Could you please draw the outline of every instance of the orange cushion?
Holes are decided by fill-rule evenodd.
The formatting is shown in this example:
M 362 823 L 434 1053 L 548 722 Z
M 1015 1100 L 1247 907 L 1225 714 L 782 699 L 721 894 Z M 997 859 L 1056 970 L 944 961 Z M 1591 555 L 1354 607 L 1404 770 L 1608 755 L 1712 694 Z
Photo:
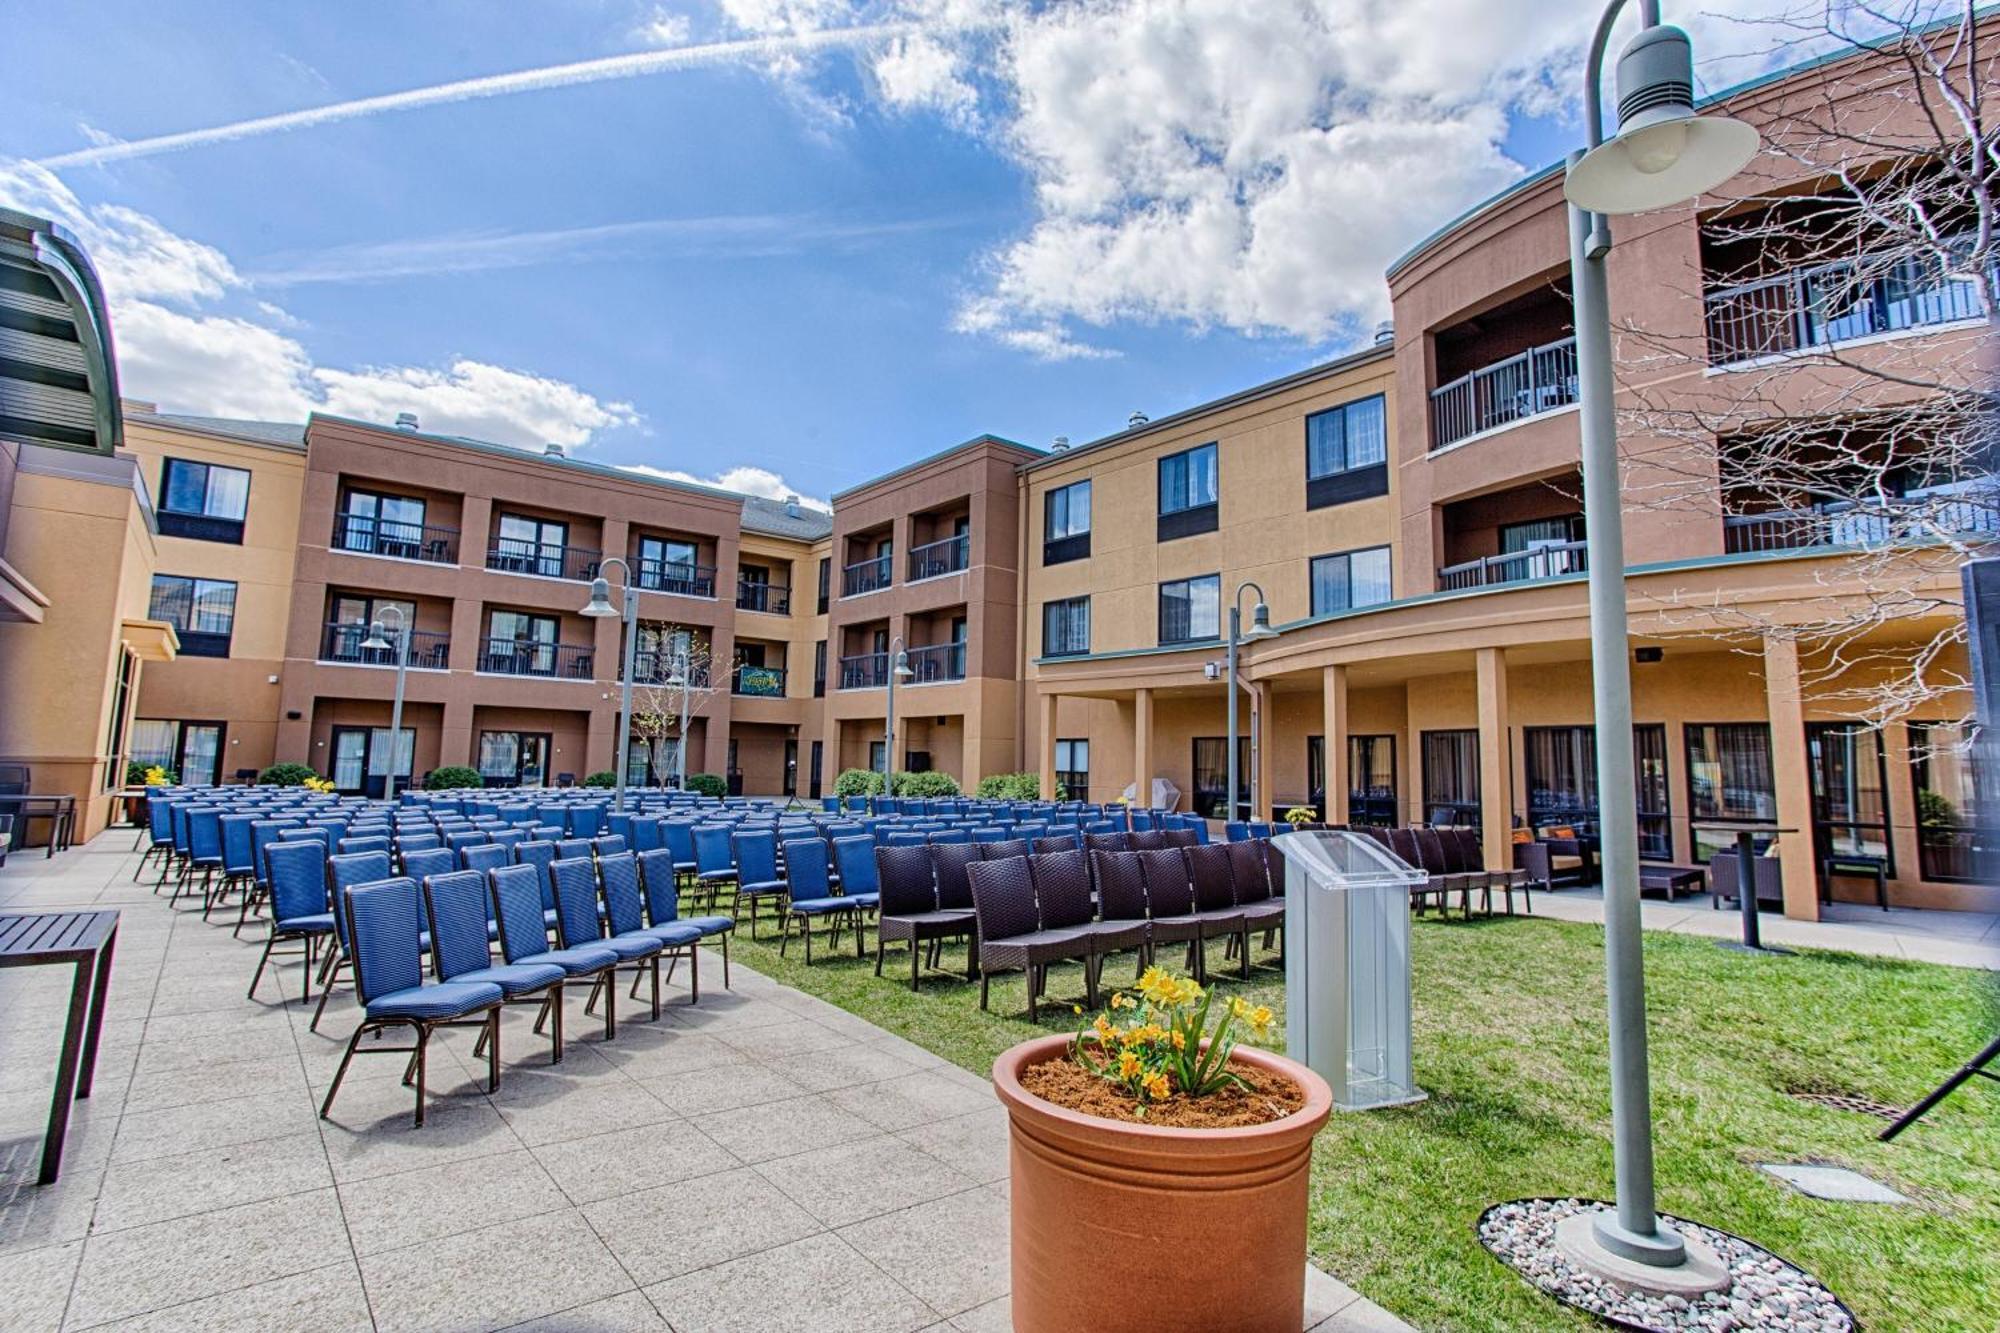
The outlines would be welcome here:
M 1573 839 L 1577 836 L 1573 826 L 1557 826 L 1547 831 L 1547 836 L 1557 839 Z
M 1512 842 L 1516 845 L 1531 844 L 1534 840 L 1533 834 L 1527 829 L 1517 829 L 1512 832 Z

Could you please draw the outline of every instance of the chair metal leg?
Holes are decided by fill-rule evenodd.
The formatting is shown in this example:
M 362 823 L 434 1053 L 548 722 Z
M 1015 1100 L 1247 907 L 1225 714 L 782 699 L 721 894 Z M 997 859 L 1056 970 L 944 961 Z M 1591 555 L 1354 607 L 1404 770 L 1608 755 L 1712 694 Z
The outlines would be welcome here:
M 254 1000 L 256 990 L 266 966 L 270 959 L 273 947 L 277 938 L 275 932 L 266 941 L 246 997 Z M 282 985 L 281 980 L 279 983 L 282 1002 Z
M 552 1064 L 560 1063 L 563 1058 L 563 1017 L 564 983 L 559 981 L 553 984 L 550 995 L 544 1004 L 544 1015 L 549 1017 L 552 1030 Z M 538 1032 L 540 1023 L 538 1018 Z
M 731 989 L 730 966 L 730 933 L 726 931 L 720 935 L 724 972 L 724 980 L 725 990 Z M 698 954 L 694 954 L 690 957 L 698 957 Z
M 320 1118 L 327 1118 L 332 1104 L 339 1089 L 362 1036 L 370 1029 L 368 1024 L 364 1022 L 358 1026 L 351 1036 L 340 1065 L 324 1099 L 320 1112 Z
M 427 1049 L 430 1032 L 429 1026 L 420 1024 L 416 1026 L 418 1032 L 415 1054 L 415 1127 L 422 1127 L 425 1119 L 425 1108 Z
M 341 964 L 337 950 L 334 950 L 334 963 L 330 969 L 330 975 L 322 979 L 322 992 L 313 1017 L 309 1025 L 309 1031 L 315 1031 L 330 998 L 333 985 L 337 980 Z
M 497 1092 L 500 1079 L 500 1028 L 501 1006 L 496 1005 L 490 1014 L 486 1029 L 486 1036 L 489 1067 L 489 1094 Z

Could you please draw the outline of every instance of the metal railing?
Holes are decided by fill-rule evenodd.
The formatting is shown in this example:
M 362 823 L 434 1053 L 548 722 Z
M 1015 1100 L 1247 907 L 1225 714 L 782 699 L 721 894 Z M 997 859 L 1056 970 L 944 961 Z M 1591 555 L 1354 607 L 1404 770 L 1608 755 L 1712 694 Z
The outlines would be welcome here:
M 1983 317 L 1985 313 L 1972 279 L 1948 275 L 1937 257 L 1864 254 L 1855 258 L 1806 266 L 1711 292 L 1704 299 L 1709 363 L 1719 366 L 1872 336 Z M 1991 277 L 2000 283 L 2000 264 Z
M 635 583 L 642 589 L 674 595 L 705 598 L 714 597 L 716 567 L 683 562 L 640 559 L 635 562 Z
M 910 582 L 965 571 L 969 565 L 969 533 L 959 535 L 914 547 L 909 551 L 908 564 Z
M 788 586 L 740 579 L 737 587 L 736 602 L 737 609 L 778 615 L 788 615 L 790 608 L 790 590 Z
M 1577 362 L 1574 336 L 1531 348 L 1506 359 L 1475 370 L 1431 391 L 1431 449 L 1436 450 L 1479 433 L 1578 402 Z
M 595 652 L 593 646 L 543 642 L 505 638 L 490 638 L 484 641 L 477 668 L 481 673 L 582 680 L 594 679 Z
M 459 529 L 382 519 L 367 515 L 341 513 L 335 515 L 330 543 L 333 550 L 442 564 L 457 564 Z
M 848 565 L 843 568 L 842 596 L 852 596 L 877 591 L 891 586 L 893 579 L 893 564 L 892 553 Z
M 1933 540 L 1941 534 L 2000 536 L 2000 491 L 1992 488 L 1951 495 L 1912 496 L 1907 502 L 1907 517 L 1889 509 L 1848 504 L 1830 504 L 1810 509 L 1773 511 L 1724 517 L 1724 547 L 1728 554 L 1821 547 L 1876 547 Z
M 671 682 L 678 688 L 679 682 L 675 675 L 677 654 L 670 650 L 642 650 L 634 651 L 634 684 L 667 685 Z M 690 689 L 699 690 L 708 689 L 710 680 L 708 665 L 704 662 L 691 662 L 688 669 Z
M 1921 878 L 1929 881 L 1988 883 L 2000 848 L 2000 828 L 1957 824 L 1926 824 L 1918 828 L 1918 847 Z
M 361 645 L 371 634 L 371 625 L 365 622 L 330 622 L 324 625 L 318 660 L 331 663 L 393 667 L 396 663 L 394 630 L 388 635 L 391 648 L 365 648 Z M 443 670 L 449 667 L 449 633 L 436 631 L 411 630 L 407 664 L 413 669 Z
M 601 551 L 567 544 L 539 542 L 522 539 L 496 538 L 489 547 L 486 567 L 491 570 L 581 581 L 587 581 L 597 576 L 602 558 Z
M 890 655 L 884 651 L 843 657 L 839 659 L 839 689 L 880 688 L 887 686 Z
M 1583 540 L 1539 546 L 1531 550 L 1486 557 L 1437 570 L 1439 591 L 1458 590 L 1548 579 L 1587 571 L 1586 544 Z
M 786 690 L 786 668 L 744 665 L 738 668 L 732 692 L 742 696 L 778 698 L 784 697 Z
M 967 658 L 967 644 L 960 642 L 913 647 L 907 651 L 908 664 L 914 676 L 907 683 L 916 684 L 963 680 L 966 676 Z

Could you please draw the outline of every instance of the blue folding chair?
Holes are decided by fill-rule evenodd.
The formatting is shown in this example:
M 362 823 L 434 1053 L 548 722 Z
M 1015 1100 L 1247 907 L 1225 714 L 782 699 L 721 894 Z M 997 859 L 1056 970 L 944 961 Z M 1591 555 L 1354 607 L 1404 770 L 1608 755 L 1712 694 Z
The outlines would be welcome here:
M 512 856 L 509 847 L 489 843 L 461 848 L 458 853 L 459 864 L 458 868 L 483 873 L 488 870 L 512 863 Z
M 670 850 L 659 848 L 637 854 L 636 861 L 649 925 L 653 928 L 680 925 L 693 926 L 703 938 L 719 938 L 721 946 L 725 989 L 730 988 L 729 937 L 738 924 L 731 916 L 718 915 L 681 916 L 679 910 L 678 870 Z
M 653 1019 L 659 1018 L 659 960 L 665 941 L 643 932 L 606 934 L 606 919 L 599 908 L 597 876 L 593 862 L 583 858 L 558 858 L 550 867 L 554 882 L 560 942 L 564 948 L 601 945 L 617 955 L 618 966 L 651 973 Z
M 556 844 L 557 858 L 562 859 L 577 859 L 590 860 L 592 856 L 592 845 L 590 839 L 581 837 L 571 837 L 558 840 Z
M 536 1031 L 553 1015 L 552 1064 L 562 1061 L 562 995 L 567 973 L 561 965 L 554 963 L 492 963 L 488 933 L 489 898 L 484 872 L 465 870 L 435 876 L 422 885 L 430 923 L 430 949 L 434 977 L 440 982 L 489 982 L 499 987 L 505 1004 L 535 1004 L 539 1009 Z M 482 1051 L 475 1045 L 475 1059 Z
M 790 840 L 786 844 L 787 898 L 781 924 L 781 958 L 786 950 L 793 921 L 798 921 L 804 943 L 806 964 L 811 962 L 812 921 L 827 920 L 830 947 L 837 948 L 841 925 L 851 923 L 854 929 L 857 957 L 865 957 L 865 946 L 856 902 L 832 892 L 827 842 L 819 837 Z M 873 862 L 873 839 L 863 834 L 840 840 L 866 847 L 871 867 Z
M 146 850 L 134 872 L 133 881 L 138 881 L 148 863 L 157 858 L 166 863 L 171 863 L 174 847 L 172 827 L 172 809 L 175 801 L 154 790 L 147 797 L 147 826 L 142 836 L 150 839 Z
M 213 901 L 212 891 L 216 875 L 223 867 L 220 821 L 222 810 L 218 807 L 189 807 L 185 812 L 188 846 L 188 853 L 184 860 L 180 879 L 170 901 L 177 901 L 190 882 L 194 872 L 201 871 L 202 879 L 199 891 L 203 901 L 203 914 L 205 919 Z
M 256 872 L 253 827 L 258 821 L 257 815 L 246 813 L 221 815 L 219 825 L 222 841 L 223 880 L 217 894 L 217 901 L 224 901 L 233 887 L 240 887 L 247 897 L 253 891 Z
M 567 978 L 592 982 L 586 1003 L 593 1003 L 600 989 L 606 992 L 605 1039 L 615 1039 L 615 1016 L 614 973 L 620 958 L 613 950 L 599 946 L 550 949 L 542 905 L 541 872 L 534 865 L 518 864 L 489 871 L 486 877 L 493 915 L 497 925 L 502 958 L 510 965 L 550 963 L 563 969 Z M 561 1009 L 558 1005 L 552 1017 L 560 1033 Z
M 334 921 L 328 904 L 325 845 L 315 840 L 276 842 L 265 848 L 267 878 L 270 884 L 272 905 L 271 928 L 246 997 L 253 1000 L 261 977 L 279 942 L 297 943 L 302 947 L 291 956 L 303 956 L 304 964 L 302 1005 L 310 1000 L 313 969 L 317 962 L 319 942 L 334 934 Z
M 424 985 L 419 932 L 421 892 L 414 880 L 400 878 L 347 889 L 342 909 L 347 913 L 347 930 L 353 951 L 357 993 L 364 1008 L 364 1017 L 353 1033 L 319 1113 L 326 1119 L 348 1067 L 366 1035 L 402 1026 L 413 1030 L 412 1046 L 371 1045 L 363 1053 L 393 1052 L 412 1055 L 416 1126 L 424 1124 L 427 1046 L 433 1031 L 446 1026 L 482 1026 L 489 1065 L 489 1093 L 497 1091 L 499 1080 L 499 1018 L 504 992 L 492 982 L 464 981 Z
M 598 865 L 606 922 L 613 938 L 643 934 L 658 938 L 663 946 L 661 956 L 669 961 L 667 979 L 671 982 L 674 965 L 683 955 L 691 962 L 690 1003 L 699 1003 L 698 948 L 702 931 L 690 923 L 647 924 L 643 918 L 643 902 L 635 853 L 625 852 L 601 858 Z M 635 976 L 632 994 L 635 999 L 640 978 Z
M 736 889 L 733 898 L 732 915 L 741 920 L 744 900 L 748 899 L 751 936 L 755 940 L 759 903 L 766 899 L 781 900 L 787 893 L 787 883 L 779 874 L 777 860 L 778 845 L 776 833 L 768 831 L 735 832 L 730 839 L 736 866 Z
M 716 823 L 694 825 L 691 835 L 695 857 L 694 882 L 702 890 L 708 906 L 713 909 L 724 886 L 734 886 L 737 879 L 732 847 L 733 829 L 729 825 Z
M 588 839 L 597 836 L 604 828 L 604 807 L 591 804 L 581 804 L 570 807 L 568 829 L 572 836 Z
M 378 882 L 396 877 L 388 852 L 373 851 L 358 853 L 342 853 L 327 858 L 325 869 L 330 903 L 342 903 L 345 890 L 362 884 Z M 343 967 L 352 962 L 344 915 L 334 910 L 335 939 L 320 977 L 321 997 L 308 1028 L 315 1031 Z M 421 885 L 422 875 L 410 875 Z M 420 947 L 427 942 L 420 938 Z

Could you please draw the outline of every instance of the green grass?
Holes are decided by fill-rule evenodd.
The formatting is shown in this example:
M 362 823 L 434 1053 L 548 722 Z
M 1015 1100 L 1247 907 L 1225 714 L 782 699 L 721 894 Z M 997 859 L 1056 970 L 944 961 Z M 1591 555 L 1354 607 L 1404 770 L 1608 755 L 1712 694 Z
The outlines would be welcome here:
M 1830 953 L 1749 959 L 1694 937 L 1649 933 L 1646 944 L 1659 1208 L 1749 1237 L 1823 1278 L 1869 1329 L 2000 1328 L 2000 1089 L 1975 1080 L 1892 1145 L 1875 1141 L 1881 1120 L 1798 1101 L 1786 1089 L 1847 1092 L 1902 1106 L 1914 1101 L 1989 1039 L 1996 1019 L 1994 978 L 1962 969 Z M 1309 1236 L 1314 1261 L 1422 1329 L 1558 1329 L 1596 1326 L 1546 1300 L 1486 1254 L 1474 1237 L 1475 1219 L 1489 1204 L 1532 1195 L 1612 1196 L 1601 928 L 1536 919 L 1440 923 L 1431 918 L 1414 929 L 1416 1076 L 1431 1098 L 1414 1108 L 1335 1116 L 1316 1143 Z M 1021 978 L 995 979 L 992 1013 L 978 1010 L 976 984 L 933 975 L 911 993 L 905 954 L 893 950 L 880 980 L 852 952 L 820 954 L 811 968 L 739 933 L 737 955 L 761 971 L 843 1007 L 981 1074 L 1006 1047 L 1031 1036 Z M 1753 1170 L 1753 1162 L 1807 1160 L 1845 1164 L 1888 1182 L 1917 1201 L 1913 1208 L 1814 1202 Z M 1040 1031 L 1069 1030 L 1082 973 L 1072 966 L 1054 971 Z M 1220 986 L 1283 1011 L 1283 979 L 1275 968 L 1259 968 L 1247 984 L 1219 978 Z

